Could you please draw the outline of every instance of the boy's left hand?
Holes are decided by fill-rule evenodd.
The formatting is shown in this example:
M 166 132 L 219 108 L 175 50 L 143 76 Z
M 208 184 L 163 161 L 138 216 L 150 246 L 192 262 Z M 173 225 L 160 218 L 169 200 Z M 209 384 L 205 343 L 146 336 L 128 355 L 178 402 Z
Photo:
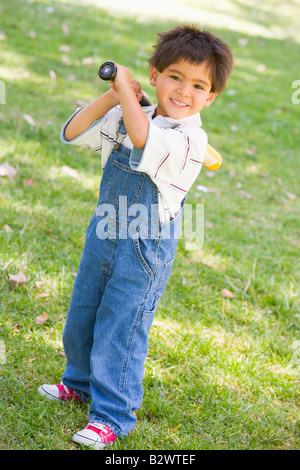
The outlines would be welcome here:
M 137 81 L 131 77 L 131 75 L 129 71 L 126 67 L 119 65 L 117 65 L 117 73 L 113 81 L 110 82 L 110 87 L 114 90 L 118 92 L 119 91 L 121 87 L 130 85 L 133 89 L 137 98 L 138 102 L 142 99 L 143 95 L 141 88 L 141 84 Z

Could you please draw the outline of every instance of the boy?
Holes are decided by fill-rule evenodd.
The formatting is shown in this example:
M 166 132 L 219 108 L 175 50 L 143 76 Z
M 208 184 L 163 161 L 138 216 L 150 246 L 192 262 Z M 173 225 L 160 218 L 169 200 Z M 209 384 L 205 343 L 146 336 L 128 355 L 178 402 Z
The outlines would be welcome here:
M 140 84 L 132 79 L 128 69 L 118 64 L 116 77 L 109 90 L 90 104 L 76 111 L 63 127 L 61 137 L 64 142 L 91 148 L 102 153 L 102 165 L 103 171 L 97 208 L 86 231 L 86 239 L 82 257 L 75 281 L 63 335 L 63 340 L 67 363 L 60 385 L 42 385 L 38 391 L 48 398 L 64 401 L 72 399 L 87 401 L 91 400 L 88 425 L 72 437 L 74 442 L 100 448 L 129 433 L 136 423 L 135 411 L 139 408 L 143 396 L 142 382 L 148 346 L 148 335 L 159 300 L 168 282 L 174 260 L 184 203 L 189 189 L 199 174 L 207 146 L 207 137 L 201 126 L 199 111 L 213 102 L 219 92 L 223 91 L 233 65 L 231 50 L 223 41 L 209 33 L 190 26 L 183 26 L 160 35 L 150 62 L 150 84 L 156 88 L 157 105 L 146 107 L 138 105 L 142 95 Z M 133 220 L 138 211 L 141 216 Z

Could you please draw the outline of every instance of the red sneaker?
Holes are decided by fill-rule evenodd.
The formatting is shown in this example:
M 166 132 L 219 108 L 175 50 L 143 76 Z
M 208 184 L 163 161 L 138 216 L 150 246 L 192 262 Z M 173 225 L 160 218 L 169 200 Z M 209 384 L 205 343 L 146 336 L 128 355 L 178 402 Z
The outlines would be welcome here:
M 100 449 L 104 448 L 108 444 L 112 443 L 118 438 L 111 430 L 108 426 L 98 422 L 89 422 L 87 426 L 83 429 L 75 434 L 72 439 L 76 443 L 91 447 L 94 449 Z
M 52 385 L 46 384 L 41 385 L 38 389 L 38 392 L 42 395 L 47 397 L 48 399 L 60 401 L 69 401 L 73 400 L 78 401 L 82 401 L 80 398 L 72 388 L 68 387 L 61 383 L 62 384 L 56 384 Z

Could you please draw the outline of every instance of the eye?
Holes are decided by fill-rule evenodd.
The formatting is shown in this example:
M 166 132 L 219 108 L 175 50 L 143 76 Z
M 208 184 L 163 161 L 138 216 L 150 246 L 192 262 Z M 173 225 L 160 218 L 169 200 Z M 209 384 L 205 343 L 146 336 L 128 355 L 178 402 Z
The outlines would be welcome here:
M 180 81 L 180 78 L 178 76 L 172 75 L 171 78 L 176 81 Z
M 195 88 L 199 90 L 203 90 L 203 87 L 201 85 L 197 84 L 196 83 Z

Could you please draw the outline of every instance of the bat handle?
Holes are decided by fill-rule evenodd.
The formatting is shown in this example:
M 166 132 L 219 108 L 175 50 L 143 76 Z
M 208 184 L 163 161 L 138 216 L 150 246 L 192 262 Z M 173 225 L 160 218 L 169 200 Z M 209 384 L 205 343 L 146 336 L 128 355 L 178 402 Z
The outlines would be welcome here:
M 110 61 L 105 61 L 100 67 L 98 73 L 99 77 L 103 80 L 107 80 L 106 81 L 110 80 L 114 80 L 114 78 L 117 72 L 117 67 L 115 63 Z
M 103 80 L 109 81 L 113 81 L 117 72 L 117 67 L 115 63 L 111 61 L 105 61 L 100 67 L 98 73 L 99 77 Z M 151 106 L 151 103 L 145 95 L 144 94 L 140 102 L 141 106 Z

